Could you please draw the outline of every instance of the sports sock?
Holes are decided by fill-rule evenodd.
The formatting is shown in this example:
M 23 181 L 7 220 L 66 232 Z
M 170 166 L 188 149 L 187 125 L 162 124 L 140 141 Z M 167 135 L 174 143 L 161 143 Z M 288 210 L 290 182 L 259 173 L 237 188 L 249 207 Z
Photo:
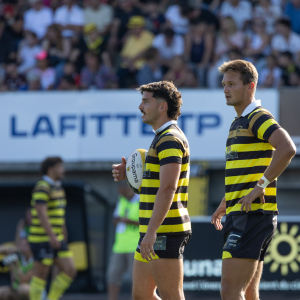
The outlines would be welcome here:
M 48 294 L 47 299 L 52 300 L 56 300 L 60 299 L 60 298 L 69 287 L 73 281 L 73 279 L 63 272 L 60 272 L 54 279 L 51 284 L 50 289 Z
M 30 290 L 29 294 L 30 300 L 39 300 L 42 298 L 42 294 L 46 286 L 46 281 L 42 279 L 35 276 L 33 276 L 30 282 Z

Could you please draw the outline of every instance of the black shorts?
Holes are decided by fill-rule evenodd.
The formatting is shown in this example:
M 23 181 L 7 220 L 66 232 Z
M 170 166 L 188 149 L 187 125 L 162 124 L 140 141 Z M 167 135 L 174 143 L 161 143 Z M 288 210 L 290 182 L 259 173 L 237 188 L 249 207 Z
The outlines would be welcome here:
M 277 226 L 277 215 L 258 213 L 253 214 L 233 215 L 227 217 L 224 226 L 224 243 L 222 259 L 231 258 L 240 258 L 255 259 L 261 261 L 263 261 L 268 247 L 274 237 Z
M 156 255 L 155 255 L 154 259 L 165 258 L 169 259 L 182 258 L 185 247 L 188 243 L 191 237 L 191 234 L 185 234 L 181 235 L 175 235 L 157 236 L 156 242 L 154 244 L 153 248 Z M 134 259 L 143 262 L 149 262 L 145 259 L 143 259 L 140 253 L 140 244 L 142 240 L 145 235 L 143 234 L 144 235 L 140 235 L 140 237 L 137 248 L 135 254 Z
M 59 258 L 72 257 L 72 253 L 69 249 L 67 244 L 65 241 L 61 241 L 61 248 L 59 249 L 53 249 L 50 244 L 49 242 L 35 243 L 30 243 L 30 246 L 33 253 L 34 260 L 40 262 L 45 265 L 51 266 L 52 265 L 55 258 Z

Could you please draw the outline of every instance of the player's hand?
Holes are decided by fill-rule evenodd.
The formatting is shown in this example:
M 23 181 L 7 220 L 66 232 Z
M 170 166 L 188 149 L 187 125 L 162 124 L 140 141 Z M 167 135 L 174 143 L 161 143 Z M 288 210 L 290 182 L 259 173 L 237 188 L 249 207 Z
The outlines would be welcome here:
M 60 249 L 61 247 L 61 242 L 56 239 L 58 238 L 54 235 L 50 237 L 50 241 L 49 242 L 52 248 L 55 249 Z
M 120 164 L 113 164 L 112 167 L 112 172 L 114 179 L 114 181 L 124 180 L 126 177 L 126 162 L 125 157 L 122 157 L 122 163 Z
M 222 230 L 223 226 L 221 223 L 222 216 L 223 217 L 226 213 L 226 201 L 222 201 L 221 203 L 214 213 L 211 218 L 211 224 L 215 224 L 214 225 L 217 231 L 218 230 Z
M 156 233 L 152 234 L 151 234 L 147 232 L 142 241 L 140 245 L 140 253 L 143 259 L 147 259 L 145 260 L 150 261 L 155 257 L 155 253 L 153 247 L 154 244 L 157 236 Z
M 254 189 L 247 195 L 240 199 L 238 203 L 241 203 L 241 211 L 245 210 L 247 213 L 252 210 L 251 207 L 252 202 L 256 199 L 260 197 L 260 201 L 263 205 L 265 202 L 264 196 L 265 194 L 265 189 L 262 188 L 257 185 L 255 185 Z

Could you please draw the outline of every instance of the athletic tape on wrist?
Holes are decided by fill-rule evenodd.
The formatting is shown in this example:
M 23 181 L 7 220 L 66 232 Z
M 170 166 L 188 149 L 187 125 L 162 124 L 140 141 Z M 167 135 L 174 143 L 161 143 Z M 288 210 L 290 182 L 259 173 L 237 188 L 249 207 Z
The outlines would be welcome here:
M 263 189 L 267 187 L 267 185 L 271 182 L 267 179 L 265 179 L 267 178 L 263 175 L 261 179 L 258 181 L 257 185 L 262 188 L 263 188 Z

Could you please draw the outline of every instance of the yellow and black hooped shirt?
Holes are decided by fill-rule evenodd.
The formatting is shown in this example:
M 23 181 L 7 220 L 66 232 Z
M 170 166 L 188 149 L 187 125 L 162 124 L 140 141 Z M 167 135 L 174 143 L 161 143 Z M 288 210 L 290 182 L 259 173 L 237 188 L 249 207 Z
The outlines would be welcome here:
M 62 187 L 58 182 L 54 182 L 52 179 L 47 176 L 43 176 L 43 180 L 37 182 L 36 186 L 34 188 L 32 195 L 31 205 L 32 207 L 31 211 L 32 215 L 32 224 L 29 229 L 28 241 L 31 243 L 41 243 L 49 241 L 49 237 L 46 233 L 41 223 L 34 205 L 40 203 L 47 205 L 47 213 L 53 232 L 57 235 L 57 239 L 61 242 L 64 238 L 63 231 L 63 227 L 65 223 L 65 214 L 66 200 L 65 193 Z
M 153 212 L 153 208 L 155 204 L 156 195 L 160 186 L 160 167 L 166 164 L 173 163 L 177 163 L 181 165 L 181 171 L 176 192 L 174 196 L 172 204 L 163 222 L 157 231 L 157 235 L 179 235 L 186 234 L 191 232 L 191 224 L 187 208 L 188 196 L 189 170 L 190 166 L 189 149 L 188 142 L 184 134 L 174 121 L 170 121 L 163 125 L 160 129 L 156 130 L 156 135 L 151 145 L 146 158 L 140 196 L 139 217 L 139 230 L 142 235 L 147 232 L 148 225 Z
M 240 211 L 241 205 L 237 202 L 242 198 L 251 192 L 270 164 L 275 150 L 268 141 L 272 133 L 280 127 L 269 111 L 260 106 L 260 101 L 256 100 L 247 107 L 241 117 L 234 120 L 231 126 L 226 145 L 226 160 L 225 183 L 226 215 L 237 214 L 246 214 Z M 250 213 L 261 212 L 267 214 L 278 214 L 276 199 L 276 185 L 277 181 L 276 179 L 265 188 L 265 204 L 261 203 L 259 198 L 255 199 L 252 204 Z

